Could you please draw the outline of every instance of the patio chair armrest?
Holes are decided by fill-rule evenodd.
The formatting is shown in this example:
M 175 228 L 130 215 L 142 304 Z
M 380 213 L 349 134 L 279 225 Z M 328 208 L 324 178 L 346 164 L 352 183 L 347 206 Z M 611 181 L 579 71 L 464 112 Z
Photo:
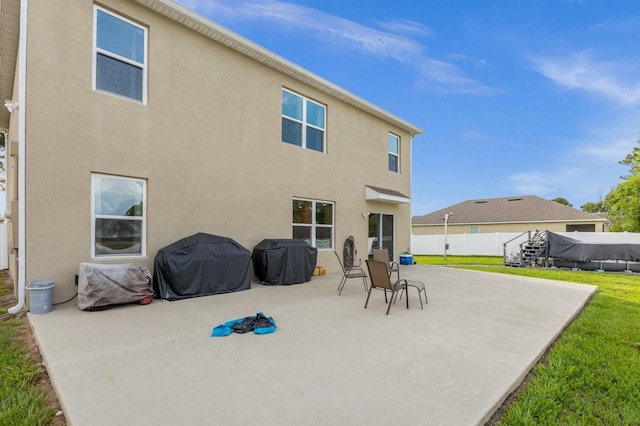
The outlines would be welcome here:
M 395 282 L 394 286 L 399 286 L 399 288 L 405 288 L 406 290 L 407 284 L 407 280 L 405 279 L 400 279 Z
M 400 281 L 400 277 L 399 272 L 400 274 L 399 265 L 397 262 L 392 261 L 391 263 L 390 261 L 390 266 L 389 273 L 390 277 L 395 271 L 396 275 L 396 280 L 399 281 Z
M 353 263 L 353 264 L 349 270 L 359 270 L 364 271 L 364 270 L 362 266 L 362 260 L 360 259 L 357 260 L 359 261 Z
M 351 268 L 347 269 L 346 272 L 348 274 L 357 273 L 361 273 L 365 275 L 366 277 L 366 272 L 364 268 L 362 268 L 360 264 L 354 264 Z

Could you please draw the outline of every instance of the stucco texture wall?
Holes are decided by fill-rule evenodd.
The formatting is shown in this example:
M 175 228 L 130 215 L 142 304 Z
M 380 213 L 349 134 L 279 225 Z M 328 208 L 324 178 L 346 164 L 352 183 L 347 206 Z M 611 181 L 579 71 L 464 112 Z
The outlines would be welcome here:
M 70 296 L 76 290 L 73 281 L 80 262 L 133 262 L 151 267 L 157 250 L 181 238 L 200 231 L 232 238 L 250 250 L 264 238 L 292 238 L 292 200 L 293 196 L 335 202 L 334 245 L 341 254 L 344 238 L 354 234 L 358 247 L 366 248 L 368 223 L 361 213 L 370 211 L 395 215 L 397 254 L 410 245 L 410 206 L 365 201 L 363 187 L 367 184 L 392 188 L 410 195 L 410 136 L 407 132 L 281 74 L 141 6 L 128 1 L 111 0 L 100 3 L 149 28 L 148 63 L 148 106 L 92 90 L 92 60 L 93 2 L 86 0 L 30 0 L 26 105 L 28 109 L 26 218 L 27 222 L 27 280 L 48 279 L 56 280 L 55 300 Z M 143 258 L 91 259 L 91 172 L 148 179 L 147 256 Z M 327 105 L 326 155 L 281 142 L 281 91 L 284 87 Z M 401 170 L 398 174 L 387 171 L 387 132 L 401 135 Z M 318 263 L 333 272 L 339 267 L 331 251 L 320 250 Z

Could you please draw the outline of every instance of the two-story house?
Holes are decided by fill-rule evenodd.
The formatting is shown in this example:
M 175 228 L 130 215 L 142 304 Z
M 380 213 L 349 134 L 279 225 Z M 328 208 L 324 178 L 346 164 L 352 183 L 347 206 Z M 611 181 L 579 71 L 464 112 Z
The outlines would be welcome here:
M 332 251 L 342 252 L 343 241 L 352 234 L 362 255 L 371 236 L 397 254 L 410 245 L 411 140 L 421 129 L 172 1 L 163 0 L 2 0 L 0 12 L 0 96 L 8 101 L 0 114 L 7 141 L 7 218 L 9 222 L 10 270 L 23 305 L 25 284 L 33 280 L 55 280 L 54 302 L 70 298 L 76 290 L 74 281 L 80 262 L 135 263 L 151 267 L 157 250 L 192 233 L 201 232 L 230 237 L 250 250 L 264 238 L 303 238 L 318 249 L 318 264 L 336 272 L 339 267 Z

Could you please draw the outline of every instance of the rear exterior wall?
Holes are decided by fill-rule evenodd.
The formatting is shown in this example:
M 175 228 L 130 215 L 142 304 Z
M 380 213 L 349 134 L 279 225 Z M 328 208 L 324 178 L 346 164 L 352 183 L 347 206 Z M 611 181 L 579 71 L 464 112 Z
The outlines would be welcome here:
M 368 224 L 362 213 L 372 211 L 395 215 L 396 254 L 410 245 L 410 206 L 367 202 L 364 197 L 365 184 L 394 189 L 410 195 L 410 135 L 405 131 L 282 74 L 131 1 L 103 0 L 104 6 L 149 28 L 147 106 L 92 90 L 92 60 L 93 2 L 88 0 L 30 0 L 27 65 L 26 211 L 26 280 L 55 279 L 54 302 L 74 294 L 73 280 L 80 262 L 131 262 L 151 267 L 157 250 L 179 239 L 200 231 L 232 238 L 250 250 L 264 238 L 292 238 L 292 199 L 296 197 L 335 202 L 334 246 L 341 254 L 344 239 L 353 234 L 359 247 L 366 247 Z M 91 173 L 100 173 L 147 179 L 147 252 L 145 258 L 91 259 Z M 281 89 L 287 88 L 327 106 L 326 150 L 323 154 L 281 142 Z M 387 171 L 387 136 L 390 131 L 401 136 L 400 174 Z M 339 267 L 331 250 L 319 250 L 318 264 L 334 272 Z

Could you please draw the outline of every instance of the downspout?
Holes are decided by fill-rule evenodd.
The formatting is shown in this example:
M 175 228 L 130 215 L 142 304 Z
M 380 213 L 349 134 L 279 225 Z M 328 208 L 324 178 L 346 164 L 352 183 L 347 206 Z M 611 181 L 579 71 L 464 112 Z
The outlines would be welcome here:
M 26 68 L 27 34 L 27 6 L 28 0 L 21 0 L 20 9 L 19 59 L 18 60 L 19 67 L 18 84 L 18 100 L 19 104 L 18 111 L 19 118 L 18 129 L 18 202 L 18 240 L 19 244 L 18 253 L 18 304 L 8 309 L 8 311 L 11 315 L 23 310 L 25 303 L 26 267 L 26 175 L 25 167 L 26 163 Z
M 413 199 L 413 187 L 412 183 L 413 177 L 413 164 L 414 160 L 413 155 L 413 145 L 414 139 L 416 135 L 410 132 L 409 157 L 411 161 L 409 165 L 410 174 L 410 178 L 409 180 L 410 184 L 409 197 L 411 201 L 410 204 L 409 225 L 408 223 L 409 231 L 409 245 L 407 248 L 407 252 L 413 254 L 413 236 L 412 221 Z

